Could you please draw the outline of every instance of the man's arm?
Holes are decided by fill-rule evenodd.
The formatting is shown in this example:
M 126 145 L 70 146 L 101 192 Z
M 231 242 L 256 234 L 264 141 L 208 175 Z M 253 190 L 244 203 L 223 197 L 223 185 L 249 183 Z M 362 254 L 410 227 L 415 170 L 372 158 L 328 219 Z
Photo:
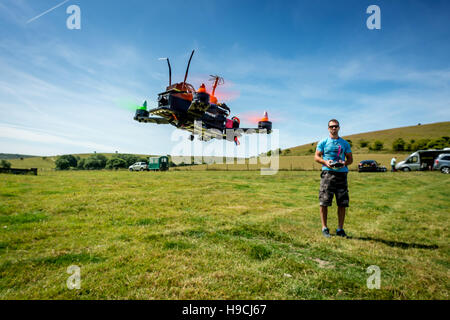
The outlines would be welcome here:
M 328 167 L 328 168 L 332 168 L 330 167 L 330 163 L 332 163 L 332 160 L 325 160 L 322 158 L 323 154 L 321 151 L 317 150 L 316 151 L 314 159 L 317 162 Z
M 345 166 L 348 166 L 352 164 L 353 162 L 353 157 L 351 151 L 350 153 L 346 153 L 345 155 L 346 157 Z

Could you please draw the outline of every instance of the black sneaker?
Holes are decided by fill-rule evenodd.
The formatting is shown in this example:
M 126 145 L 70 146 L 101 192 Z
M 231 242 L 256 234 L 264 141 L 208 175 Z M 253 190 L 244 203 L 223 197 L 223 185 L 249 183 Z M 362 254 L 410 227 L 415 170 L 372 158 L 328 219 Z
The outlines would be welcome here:
M 339 236 L 347 238 L 348 237 L 344 230 L 345 229 L 339 229 L 341 230 L 336 230 L 336 235 Z
M 330 238 L 331 236 L 329 232 L 329 230 L 330 229 L 326 228 L 322 230 L 322 234 L 327 238 Z

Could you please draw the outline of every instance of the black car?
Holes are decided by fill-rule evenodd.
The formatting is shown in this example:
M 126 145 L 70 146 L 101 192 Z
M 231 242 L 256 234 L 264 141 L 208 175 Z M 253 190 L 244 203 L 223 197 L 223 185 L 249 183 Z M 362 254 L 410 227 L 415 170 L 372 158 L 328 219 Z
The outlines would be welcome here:
M 374 160 L 362 160 L 358 165 L 358 172 L 385 172 L 387 171 L 386 167 L 382 166 Z

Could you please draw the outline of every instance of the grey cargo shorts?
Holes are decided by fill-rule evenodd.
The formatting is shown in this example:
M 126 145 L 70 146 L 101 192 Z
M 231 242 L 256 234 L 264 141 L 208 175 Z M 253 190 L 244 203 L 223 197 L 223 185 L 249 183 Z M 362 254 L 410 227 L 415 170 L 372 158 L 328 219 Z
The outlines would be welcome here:
M 320 206 L 332 206 L 333 196 L 336 195 L 336 202 L 339 207 L 349 207 L 349 199 L 347 177 L 347 172 L 343 172 L 321 171 L 321 178 L 319 196 Z

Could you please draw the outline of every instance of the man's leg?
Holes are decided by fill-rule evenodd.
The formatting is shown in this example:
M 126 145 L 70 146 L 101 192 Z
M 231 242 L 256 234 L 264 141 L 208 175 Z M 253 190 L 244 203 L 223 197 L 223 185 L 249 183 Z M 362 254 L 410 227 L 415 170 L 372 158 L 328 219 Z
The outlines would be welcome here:
M 325 228 L 327 228 L 327 219 L 328 207 L 326 206 L 320 206 L 320 214 L 322 225 L 322 229 Z
M 338 229 L 343 229 L 345 217 L 346 209 L 346 207 L 338 207 Z

